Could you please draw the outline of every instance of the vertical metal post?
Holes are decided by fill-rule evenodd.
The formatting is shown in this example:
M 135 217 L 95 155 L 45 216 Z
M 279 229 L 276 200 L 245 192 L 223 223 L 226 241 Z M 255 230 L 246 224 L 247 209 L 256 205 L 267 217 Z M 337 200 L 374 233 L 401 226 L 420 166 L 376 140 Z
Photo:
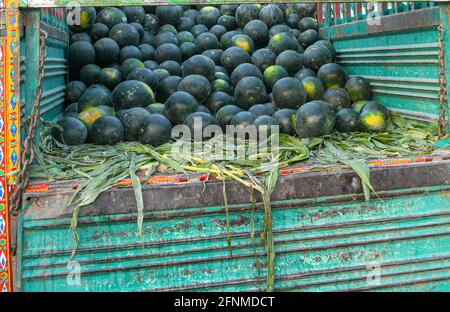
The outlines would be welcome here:
M 449 84 L 448 80 L 450 76 L 450 35 L 449 31 L 450 23 L 450 3 L 439 3 L 440 11 L 440 24 L 443 29 L 443 35 L 444 67 L 444 72 L 447 79 L 446 80 L 445 90 L 449 90 Z M 450 106 L 448 100 L 448 93 L 445 98 L 446 100 L 445 107 L 446 117 L 447 133 L 450 133 Z

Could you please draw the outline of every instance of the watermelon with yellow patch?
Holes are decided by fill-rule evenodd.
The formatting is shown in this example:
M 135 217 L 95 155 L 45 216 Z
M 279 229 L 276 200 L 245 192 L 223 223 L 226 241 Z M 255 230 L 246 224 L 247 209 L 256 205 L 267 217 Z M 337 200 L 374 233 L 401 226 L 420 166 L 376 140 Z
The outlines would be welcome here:
M 277 65 L 274 65 L 267 67 L 263 74 L 263 80 L 268 90 L 272 90 L 273 87 L 276 82 L 281 79 L 289 76 L 289 74 L 287 70 L 283 67 Z
M 382 111 L 376 110 L 365 110 L 360 113 L 358 120 L 359 127 L 362 131 L 370 133 L 381 132 L 385 130 L 387 126 L 387 119 Z
M 308 101 L 316 100 L 320 100 L 323 97 L 325 90 L 321 80 L 315 77 L 307 77 L 300 81 L 301 82 L 306 92 Z
M 87 107 L 79 113 L 78 117 L 79 121 L 80 119 L 89 131 L 91 127 L 94 122 L 98 119 L 102 117 L 110 115 L 106 110 L 100 107 Z
M 244 34 L 235 34 L 231 39 L 232 46 L 236 46 L 241 48 L 247 52 L 247 53 L 252 54 L 255 48 L 255 45 L 252 39 L 248 35 Z

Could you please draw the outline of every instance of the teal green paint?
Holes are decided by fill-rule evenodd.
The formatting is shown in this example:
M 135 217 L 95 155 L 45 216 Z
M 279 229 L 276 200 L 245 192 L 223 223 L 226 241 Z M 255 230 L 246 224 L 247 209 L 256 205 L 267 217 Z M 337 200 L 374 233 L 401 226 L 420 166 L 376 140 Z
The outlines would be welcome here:
M 196 290 L 218 290 L 241 291 L 258 289 L 256 261 L 265 264 L 265 253 L 257 234 L 261 230 L 263 213 L 259 208 L 255 213 L 256 235 L 256 257 L 250 237 L 250 225 L 251 211 L 242 211 L 242 205 L 230 206 L 231 238 L 234 258 L 230 259 L 226 236 L 224 207 L 198 207 L 189 210 L 207 209 L 204 213 L 189 217 L 163 216 L 163 212 L 145 213 L 142 238 L 137 235 L 136 216 L 131 216 L 125 221 L 117 221 L 121 216 L 107 216 L 83 217 L 79 219 L 80 246 L 74 260 L 80 264 L 82 285 L 74 287 L 66 283 L 67 269 L 72 243 L 68 227 L 69 219 L 58 220 L 54 219 L 31 220 L 25 215 L 23 223 L 23 246 L 22 291 L 69 291 L 74 290 L 97 291 L 123 291 L 179 288 L 196 286 Z M 431 282 L 426 285 L 450 290 L 448 270 L 442 268 L 449 265 L 450 254 L 445 246 L 450 245 L 450 217 L 448 205 L 450 191 L 436 191 L 412 196 L 400 196 L 373 200 L 368 203 L 358 201 L 324 204 L 325 197 L 312 204 L 301 206 L 302 200 L 292 200 L 293 208 L 276 208 L 278 203 L 273 203 L 273 226 L 276 255 L 276 288 L 314 291 L 321 290 L 341 290 L 367 286 L 367 264 L 378 259 L 384 267 L 382 285 L 401 280 L 410 281 L 442 277 L 448 278 L 446 284 Z M 262 280 L 260 289 L 264 288 L 264 267 L 259 272 Z M 422 261 L 432 256 L 441 258 L 431 261 Z M 396 261 L 407 261 L 404 265 L 395 264 Z M 427 190 L 439 190 L 439 186 Z M 325 275 L 322 270 L 330 271 Z
M 27 13 L 27 25 L 25 33 L 26 37 L 26 54 L 27 58 L 26 63 L 26 73 L 27 77 L 26 80 L 25 103 L 25 115 L 29 117 L 31 112 L 37 81 L 38 72 L 39 56 L 39 34 L 40 10 L 36 9 L 30 9 Z
M 449 28 L 450 26 L 450 4 L 443 3 L 438 6 L 440 6 L 440 23 L 443 28 L 444 33 L 443 34 L 445 66 L 445 70 L 447 81 L 447 91 L 450 87 L 448 80 L 450 77 L 450 44 L 449 46 L 450 38 Z M 450 133 L 450 105 L 448 101 L 448 95 L 447 97 L 446 109 L 447 127 L 447 133 Z

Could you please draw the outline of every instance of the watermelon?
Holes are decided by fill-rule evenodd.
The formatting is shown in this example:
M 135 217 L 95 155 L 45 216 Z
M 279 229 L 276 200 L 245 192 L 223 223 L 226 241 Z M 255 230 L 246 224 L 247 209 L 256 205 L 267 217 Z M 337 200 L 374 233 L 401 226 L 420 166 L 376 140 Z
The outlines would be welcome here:
M 244 128 L 252 124 L 257 117 L 259 117 L 250 112 L 246 111 L 242 111 L 237 113 L 231 118 L 229 124 L 234 126 L 237 127 L 244 127 Z
M 222 128 L 225 128 L 225 126 L 230 124 L 230 122 L 234 115 L 238 113 L 243 111 L 241 108 L 235 105 L 225 105 L 218 110 L 215 116 L 219 124 Z
M 345 88 L 349 94 L 353 103 L 361 100 L 367 100 L 369 99 L 371 94 L 370 89 L 370 85 L 367 79 L 364 78 L 359 76 L 353 76 L 348 79 L 345 85 Z
M 96 51 L 90 42 L 86 41 L 77 41 L 70 45 L 68 53 L 68 57 L 71 67 L 76 68 L 80 68 L 88 64 L 93 64 L 95 61 Z
M 70 39 L 70 44 L 72 44 L 77 41 L 87 41 L 92 44 L 92 40 L 91 38 L 87 33 L 83 32 L 84 33 L 77 33 L 73 35 Z
M 92 124 L 89 135 L 91 140 L 96 144 L 101 145 L 113 145 L 118 143 L 123 140 L 124 131 L 122 123 L 116 117 L 112 116 L 105 116 L 99 118 Z
M 125 13 L 122 11 L 114 7 L 107 7 L 109 8 L 105 8 L 99 12 L 100 13 L 96 15 L 96 22 L 105 24 L 108 28 L 111 28 L 116 25 L 122 23 L 127 23 L 127 19 Z
M 272 116 L 275 122 L 279 125 L 280 129 L 279 131 L 286 134 L 291 135 L 295 134 L 295 130 L 293 125 L 292 122 L 293 118 L 295 118 L 295 110 L 285 108 L 277 111 Z
M 94 58 L 97 62 L 97 63 L 101 65 L 105 65 L 113 63 L 119 61 L 120 48 L 116 41 L 110 38 L 102 38 L 97 41 L 94 45 L 95 52 L 94 53 Z
M 253 53 L 255 46 L 253 41 L 252 38 L 245 34 L 237 34 L 232 37 L 231 38 L 231 42 L 232 46 L 240 47 L 241 48 L 248 53 L 251 54 Z
M 372 110 L 377 110 L 381 112 L 382 112 L 386 119 L 390 119 L 390 113 L 388 109 L 377 101 L 367 101 L 365 105 L 362 108 L 360 112 L 361 113 L 365 111 Z
M 358 113 L 356 113 L 353 109 L 349 108 L 343 108 L 336 112 L 336 119 L 335 128 L 340 132 L 348 133 L 349 132 L 354 132 L 358 131 L 359 128 L 358 123 Z
M 197 53 L 201 53 L 204 51 L 214 49 L 218 49 L 219 47 L 219 41 L 215 35 L 209 32 L 205 32 L 199 35 L 198 35 L 195 41 L 196 47 L 197 49 Z
M 197 18 L 198 18 L 199 11 L 198 11 L 194 9 L 188 9 L 184 11 L 183 14 L 184 17 L 188 17 L 190 19 L 195 23 L 197 22 Z
M 178 24 L 183 12 L 183 10 L 181 6 L 157 6 L 155 12 L 161 24 L 170 24 L 175 26 L 178 25 Z
M 211 114 L 211 111 L 204 105 L 199 105 L 198 110 L 196 111 L 201 112 L 202 112 L 206 113 Z
M 122 78 L 120 71 L 114 68 L 103 68 L 100 72 L 98 78 L 99 83 L 105 86 L 110 90 L 113 90 L 115 86 L 121 82 L 121 76 Z
M 275 112 L 275 110 L 273 106 L 269 104 L 256 104 L 251 107 L 250 107 L 248 111 L 253 113 L 257 116 L 264 116 L 262 115 L 272 116 Z
M 233 89 L 228 81 L 221 79 L 216 79 L 211 83 L 212 91 L 219 91 L 227 93 L 231 93 L 233 90 Z
M 214 114 L 221 108 L 224 106 L 234 104 L 234 101 L 232 97 L 228 94 L 224 92 L 220 91 L 216 91 L 211 93 L 207 99 L 205 104 L 208 109 Z
M 248 63 L 251 61 L 250 56 L 245 50 L 239 47 L 234 46 L 229 48 L 224 51 L 221 57 L 221 64 L 228 72 L 232 72 L 237 66 L 244 63 Z
M 282 32 L 273 36 L 270 40 L 268 46 L 269 49 L 273 51 L 277 55 L 284 51 L 289 50 L 297 51 L 299 50 L 299 46 L 297 38 L 289 32 Z
M 316 73 L 312 70 L 304 67 L 305 68 L 300 69 L 295 75 L 295 78 L 302 80 L 307 77 L 316 77 Z
M 259 17 L 259 13 L 260 11 L 257 5 L 253 4 L 241 4 L 236 10 L 235 14 L 235 18 L 238 26 L 242 28 L 244 28 L 247 23 L 252 20 L 258 19 Z
M 142 24 L 145 20 L 145 11 L 143 7 L 141 6 L 124 6 L 126 7 L 121 7 L 121 9 L 125 14 L 127 18 L 128 23 L 130 23 L 134 22 Z
M 182 77 L 185 77 L 189 75 L 196 74 L 201 75 L 205 77 L 210 81 L 214 80 L 215 70 L 215 65 L 213 61 L 209 58 L 203 55 L 197 55 L 193 56 L 183 63 L 182 70 Z
M 150 14 L 146 14 L 145 20 L 143 24 L 144 30 L 145 30 L 144 35 L 146 31 L 149 34 L 154 34 L 158 32 L 159 28 L 159 20 L 156 15 Z
M 60 142 L 67 145 L 79 145 L 84 144 L 87 138 L 87 129 L 81 121 L 75 118 L 71 117 L 63 117 L 56 122 L 62 128 L 60 129 L 56 127 L 52 128 L 52 134 L 55 139 Z
M 196 112 L 191 114 L 185 119 L 184 124 L 189 128 L 192 138 L 196 141 L 198 141 L 211 138 L 213 133 L 215 129 L 210 126 L 219 126 L 218 121 L 210 114 L 203 112 Z
M 160 80 L 156 94 L 156 100 L 161 103 L 164 103 L 170 95 L 176 91 L 179 83 L 179 82 L 183 79 L 177 76 L 170 76 Z
M 154 60 L 155 49 L 149 44 L 140 44 L 138 47 L 141 53 L 142 59 L 142 61 L 153 60 Z
M 305 66 L 315 71 L 316 71 L 321 67 L 326 64 L 332 62 L 332 58 L 330 53 L 328 49 L 322 46 L 318 45 L 317 46 L 313 45 L 314 46 L 310 46 L 304 51 L 303 56 L 303 61 Z
M 190 31 L 195 37 L 197 37 L 201 34 L 204 33 L 209 32 L 209 30 L 205 25 L 201 24 L 196 24 L 198 25 L 193 26 Z
M 359 114 L 361 110 L 368 102 L 369 101 L 363 100 L 355 102 L 351 105 L 351 107 L 352 109 Z
M 385 130 L 387 126 L 387 119 L 384 113 L 378 110 L 366 110 L 359 113 L 358 124 L 360 129 L 365 132 L 372 133 L 381 132 Z
M 235 5 L 231 4 L 229 5 L 221 5 L 220 7 L 221 13 L 227 16 L 234 16 L 236 12 L 239 5 Z
M 191 19 L 187 17 L 181 17 L 179 21 L 179 23 L 177 27 L 177 31 L 179 32 L 188 31 L 195 25 L 195 22 Z
M 274 84 L 272 94 L 273 100 L 277 107 L 281 108 L 285 108 L 296 109 L 305 103 L 307 96 L 301 81 L 295 78 L 291 77 L 287 77 L 279 80 Z
M 143 61 L 144 67 L 149 69 L 154 70 L 158 69 L 159 66 L 158 63 L 152 60 L 148 60 L 144 62 Z M 131 68 L 130 71 L 136 68 L 141 68 L 143 67 L 137 66 L 135 68 Z M 120 67 L 119 65 L 119 69 L 120 71 Z
M 245 77 L 240 80 L 236 86 L 234 92 L 234 96 L 236 104 L 243 109 L 247 109 L 256 104 L 264 103 L 267 97 L 266 88 L 262 80 L 256 77 L 250 77 Z
M 87 86 L 89 86 L 93 84 L 98 83 L 99 77 L 99 76 L 101 69 L 100 67 L 94 64 L 90 64 L 83 66 L 80 70 L 79 77 L 80 75 L 80 80 Z
M 139 60 L 134 58 L 130 58 L 126 60 L 120 65 L 120 71 L 122 75 L 122 77 L 127 77 L 127 76 L 133 69 L 140 68 L 145 68 L 145 65 Z
M 312 29 L 309 29 L 301 33 L 298 39 L 299 42 L 303 48 L 306 48 L 312 45 L 319 40 L 319 36 L 316 30 Z
M 345 84 L 347 80 L 347 74 L 345 70 L 339 65 L 334 63 L 329 63 L 320 67 L 317 73 L 317 77 L 321 80 L 327 90 L 331 88 L 344 88 Z
M 184 60 L 184 61 L 190 58 L 195 55 L 196 55 L 196 47 L 194 43 L 190 42 L 185 42 L 180 45 L 180 51 L 182 56 L 182 60 Z
M 171 43 L 177 46 L 179 45 L 179 41 L 178 40 L 177 35 L 171 32 L 165 31 L 167 32 L 160 32 L 153 38 L 152 43 L 152 44 L 155 49 L 158 47 L 163 44 L 170 43 Z
M 169 142 L 171 140 L 171 136 L 172 126 L 170 121 L 164 116 L 160 114 L 154 114 L 147 116 L 143 119 L 140 127 L 138 136 L 141 143 L 145 144 L 149 144 L 156 147 Z
M 78 119 L 81 120 L 88 130 L 89 131 L 90 130 L 93 123 L 99 118 L 106 116 L 111 115 L 100 106 L 96 107 L 88 107 L 81 111 L 78 116 Z
M 318 78 L 314 77 L 305 77 L 301 82 L 305 91 L 306 91 L 308 101 L 316 100 L 320 100 L 323 96 L 325 91 L 322 83 Z
M 168 118 L 173 124 L 179 124 L 183 122 L 189 115 L 197 111 L 198 107 L 198 103 L 194 97 L 188 93 L 183 91 L 176 91 L 170 95 L 167 99 L 165 103 L 165 114 Z
M 159 82 L 166 78 L 170 76 L 170 74 L 167 70 L 159 68 L 158 68 L 154 70 L 153 70 L 158 80 L 158 84 L 159 86 Z
M 196 43 L 195 42 L 195 38 L 193 34 L 188 31 L 180 31 L 182 32 L 178 32 L 176 36 L 178 41 L 180 45 L 186 42 Z
M 122 113 L 120 118 L 119 118 L 122 123 L 124 130 L 124 140 L 131 141 L 136 141 L 140 135 L 140 131 L 141 125 L 145 117 L 150 116 L 150 113 L 145 108 L 139 107 L 134 107 L 127 109 Z
M 171 43 L 164 43 L 166 44 L 161 44 L 155 51 L 155 53 L 154 58 L 156 62 L 161 63 L 168 60 L 172 60 L 177 62 L 181 62 L 182 56 L 180 49 L 175 44 Z
M 272 51 L 268 49 L 264 48 L 263 49 L 259 49 L 254 52 L 251 57 L 251 62 L 255 65 L 263 72 L 270 66 L 275 64 L 277 57 L 277 55 Z
M 295 130 L 300 137 L 305 138 L 319 137 L 325 135 L 331 134 L 335 124 L 335 115 L 333 110 L 329 104 L 323 101 L 316 100 L 304 104 L 297 110 L 295 120 Z
M 292 31 L 288 25 L 280 24 L 272 26 L 269 30 L 269 39 L 270 39 L 277 34 L 284 33 L 284 32 L 289 33 Z
M 281 79 L 289 76 L 289 74 L 286 69 L 280 66 L 276 65 L 272 65 L 272 66 L 267 67 L 263 74 L 263 79 L 267 89 L 271 91 L 273 87 L 276 82 Z
M 141 81 L 148 85 L 152 90 L 157 90 L 158 84 L 159 83 L 158 78 L 155 73 L 151 70 L 147 68 L 136 68 L 129 72 L 129 73 L 126 78 L 126 80 L 136 80 Z
M 151 104 L 145 108 L 149 113 L 154 114 L 159 114 L 164 115 L 164 113 L 165 105 L 161 103 L 155 103 Z
M 261 10 L 259 14 L 259 17 L 269 28 L 273 26 L 273 25 L 280 24 L 284 22 L 284 15 L 282 10 L 276 5 L 272 4 L 269 4 L 264 6 Z
M 144 31 L 142 37 L 141 35 L 140 44 L 153 44 L 154 35 L 151 33 L 147 31 Z
M 78 32 L 76 33 L 88 31 L 87 30 L 94 24 L 97 15 L 94 7 L 78 7 L 78 9 L 80 9 L 79 21 L 76 21 L 79 23 L 74 23 L 70 26 L 70 30 L 73 32 Z M 73 22 L 75 21 L 70 21 Z
M 202 103 L 206 100 L 209 95 L 211 91 L 211 84 L 209 80 L 203 76 L 195 74 L 193 75 L 189 75 L 183 78 L 180 82 L 177 87 L 177 91 L 184 91 L 192 95 L 197 101 L 197 102 Z
M 79 113 L 78 102 L 75 102 L 70 104 L 64 109 L 63 114 L 64 115 L 66 115 L 72 113 Z
M 88 107 L 98 106 L 103 105 L 108 106 L 112 106 L 113 104 L 111 93 L 105 86 L 97 84 L 89 86 L 86 90 L 82 95 L 78 101 L 80 110 L 83 110 Z
M 251 76 L 256 77 L 262 80 L 263 76 L 260 71 L 258 67 L 252 64 L 248 63 L 244 63 L 239 65 L 235 68 L 231 74 L 231 82 L 235 87 L 237 84 L 242 78 Z
M 220 63 L 220 59 L 223 53 L 223 51 L 219 49 L 214 49 L 210 50 L 207 50 L 202 53 L 202 55 L 209 57 L 216 65 L 219 65 Z
M 132 25 L 138 32 L 141 39 L 143 35 L 145 30 L 144 30 L 143 26 L 139 23 L 135 22 L 130 23 L 131 27 Z
M 298 25 L 298 29 L 302 32 L 304 32 L 310 29 L 312 29 L 316 31 L 318 31 L 318 24 L 316 20 L 314 18 L 310 17 L 303 17 L 300 21 Z
M 138 31 L 131 25 L 125 23 L 121 23 L 114 26 L 110 29 L 109 36 L 112 39 L 116 41 L 120 48 L 122 48 L 129 45 L 133 45 L 135 46 L 139 45 L 140 39 L 140 37 Z
M 284 67 L 288 72 L 290 76 L 294 76 L 303 66 L 303 58 L 302 54 L 292 50 L 286 50 L 279 54 L 276 60 L 275 64 L 279 66 Z
M 213 27 L 217 22 L 219 17 L 221 16 L 221 13 L 219 9 L 215 7 L 211 6 L 206 6 L 202 8 L 201 8 L 198 15 L 197 20 L 199 24 L 202 24 L 209 28 Z
M 243 33 L 242 32 L 237 30 L 232 30 L 234 31 L 229 31 L 222 35 L 220 39 L 220 47 L 222 50 L 226 50 L 228 48 L 232 46 L 231 38 L 236 35 L 239 34 Z
M 250 20 L 245 26 L 243 30 L 244 34 L 245 34 L 250 37 L 257 46 L 263 46 L 267 44 L 268 40 L 269 29 L 265 23 L 263 21 L 259 20 Z
M 125 46 L 120 50 L 119 57 L 120 62 L 122 62 L 129 58 L 134 58 L 140 60 L 142 60 L 142 54 L 139 48 L 135 46 Z
M 330 52 L 332 56 L 332 59 L 335 60 L 336 58 L 336 51 L 333 45 L 330 41 L 326 40 L 319 40 L 315 42 L 314 45 L 321 45 L 327 48 Z
M 147 85 L 141 81 L 135 80 L 126 80 L 117 85 L 112 92 L 112 98 L 114 105 L 115 110 L 126 109 L 133 107 L 145 107 L 155 102 L 153 92 L 151 88 Z
M 220 40 L 221 36 L 227 32 L 227 30 L 225 26 L 219 25 L 214 25 L 210 30 L 211 33 L 215 35 L 218 40 Z
M 218 22 L 217 20 L 218 25 L 224 26 L 227 30 L 227 31 L 231 31 L 236 29 L 237 25 L 236 20 L 234 16 L 226 15 L 221 15 L 223 16 L 219 17 Z
M 326 91 L 323 97 L 324 100 L 329 103 L 335 112 L 336 112 L 344 108 L 347 108 L 351 106 L 351 99 L 348 93 L 345 89 L 341 88 L 333 88 Z
M 291 13 L 286 16 L 286 24 L 292 29 L 297 29 L 299 25 L 299 23 L 301 19 L 300 15 L 299 15 L 295 13 Z
M 65 91 L 66 99 L 69 103 L 78 102 L 79 99 L 84 92 L 87 88 L 87 87 L 83 82 L 79 81 L 70 81 L 66 86 Z

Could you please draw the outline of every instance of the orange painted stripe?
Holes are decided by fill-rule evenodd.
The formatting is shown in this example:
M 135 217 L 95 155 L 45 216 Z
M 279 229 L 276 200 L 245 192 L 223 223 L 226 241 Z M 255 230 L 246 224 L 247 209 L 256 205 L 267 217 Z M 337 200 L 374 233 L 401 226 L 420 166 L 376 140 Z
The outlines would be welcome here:
M 26 192 L 34 193 L 47 192 L 49 189 L 49 185 L 47 184 L 39 184 L 37 185 L 30 185 L 26 187 Z

